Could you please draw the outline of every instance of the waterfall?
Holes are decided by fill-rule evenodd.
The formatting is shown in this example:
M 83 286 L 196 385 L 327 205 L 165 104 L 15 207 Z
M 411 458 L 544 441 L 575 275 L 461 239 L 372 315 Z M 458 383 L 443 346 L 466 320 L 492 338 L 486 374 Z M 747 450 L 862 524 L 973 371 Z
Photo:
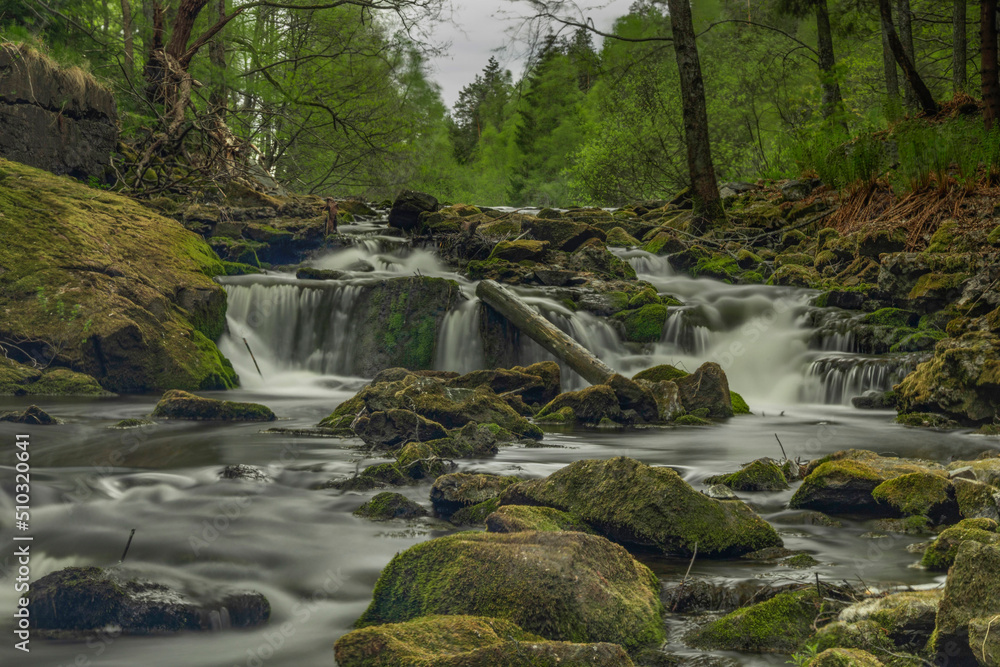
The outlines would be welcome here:
M 803 401 L 810 402 L 834 404 L 850 404 L 851 398 L 861 395 L 870 390 L 883 392 L 890 390 L 919 364 L 926 359 L 927 355 L 912 354 L 881 357 L 831 357 L 818 359 L 810 364 L 800 397 Z

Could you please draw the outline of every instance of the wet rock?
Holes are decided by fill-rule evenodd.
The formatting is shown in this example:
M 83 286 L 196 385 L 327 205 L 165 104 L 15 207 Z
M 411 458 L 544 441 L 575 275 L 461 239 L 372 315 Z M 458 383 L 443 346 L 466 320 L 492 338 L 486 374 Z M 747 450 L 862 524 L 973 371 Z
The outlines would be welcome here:
M 384 569 L 376 585 L 371 605 L 358 621 L 358 627 L 407 621 L 431 614 L 484 614 L 510 621 L 547 639 L 577 642 L 615 642 L 628 649 L 661 642 L 664 638 L 658 580 L 648 568 L 634 560 L 626 550 L 599 536 L 575 532 L 541 532 L 497 533 L 465 532 L 421 543 L 397 555 Z
M 472 389 L 483 385 L 488 386 L 497 394 L 513 394 L 518 396 L 527 404 L 547 403 L 560 393 L 560 367 L 554 362 L 540 362 L 526 367 L 516 367 L 509 369 L 478 370 L 450 380 L 446 383 L 448 387 Z
M 424 212 L 436 212 L 439 208 L 438 199 L 428 194 L 410 190 L 403 190 L 396 198 L 393 203 L 388 216 L 388 226 L 409 232 L 417 230 L 420 225 L 420 214 Z
M 603 231 L 588 224 L 575 222 L 563 219 L 547 219 L 526 217 L 521 227 L 530 232 L 535 239 L 547 242 L 555 249 L 565 252 L 574 252 L 586 242 L 592 239 L 596 239 L 603 242 L 607 239 L 607 234 Z
M 570 254 L 566 261 L 566 268 L 580 272 L 591 273 L 597 276 L 615 279 L 630 280 L 636 280 L 636 272 L 629 264 L 612 253 L 605 247 L 603 243 L 595 239 L 591 239 Z
M 947 477 L 938 473 L 926 472 L 916 472 L 898 476 L 884 482 L 872 491 L 872 496 L 877 502 L 890 506 L 897 512 L 905 516 L 924 516 L 936 523 L 953 523 L 959 519 L 959 509 L 953 484 Z
M 641 420 L 650 423 L 661 421 L 660 414 L 660 408 L 656 396 L 650 388 L 627 378 L 619 374 L 615 374 L 605 383 L 612 389 L 617 399 L 619 407 L 623 410 L 634 410 Z
M 146 419 L 134 418 L 127 418 L 119 421 L 108 428 L 119 430 L 125 430 L 135 428 L 141 428 L 155 425 L 154 421 Z
M 641 244 L 639 240 L 634 237 L 628 232 L 620 226 L 616 226 L 607 232 L 607 245 L 617 247 L 635 247 Z
M 514 262 L 519 262 L 525 260 L 540 262 L 544 260 L 548 250 L 549 245 L 546 241 L 524 240 L 517 240 L 513 241 L 500 241 L 494 248 L 488 259 L 504 260 Z
M 219 479 L 236 480 L 241 480 L 259 482 L 272 482 L 271 477 L 261 469 L 253 466 L 242 464 L 234 464 L 225 467 L 219 474 Z
M 680 400 L 679 390 L 675 382 L 666 380 L 655 382 L 643 379 L 638 379 L 634 381 L 651 392 L 657 407 L 657 421 L 670 422 L 685 412 Z
M 860 513 L 878 516 L 891 515 L 895 512 L 892 507 L 878 502 L 872 495 L 873 491 L 884 482 L 909 473 L 936 473 L 945 474 L 941 466 L 930 462 L 892 457 L 883 457 L 867 450 L 845 450 L 829 455 L 810 464 L 806 478 L 788 503 L 792 509 L 812 509 L 833 514 Z
M 978 425 L 991 420 L 1000 412 L 1000 337 L 986 332 L 969 332 L 957 338 L 949 338 L 938 343 L 932 360 L 920 365 L 896 387 L 900 412 L 930 412 L 939 413 L 967 425 Z
M 780 190 L 785 201 L 789 201 L 793 202 L 802 200 L 809 196 L 813 190 L 813 185 L 811 181 L 795 180 L 791 180 L 781 186 Z
M 36 406 L 30 406 L 22 412 L 11 411 L 0 413 L 0 421 L 10 422 L 29 425 L 54 425 L 59 423 L 58 420 Z
M 824 651 L 805 663 L 805 667 L 883 667 L 883 663 L 870 653 L 861 649 L 841 648 L 832 648 Z
M 671 469 L 647 466 L 633 459 L 619 457 L 604 461 L 586 460 L 573 463 L 546 478 L 524 482 L 511 486 L 501 496 L 501 505 L 535 505 L 552 507 L 578 516 L 601 533 L 620 543 L 655 547 L 666 553 L 691 556 L 696 542 L 700 558 L 734 557 L 763 548 L 782 544 L 774 529 L 741 502 L 713 500 L 696 491 Z
M 720 196 L 724 198 L 735 197 L 758 189 L 757 186 L 749 183 L 736 181 L 737 182 L 727 182 L 720 184 Z
M 962 518 L 985 518 L 1000 522 L 1000 489 L 992 485 L 960 476 L 956 476 L 951 478 L 954 486 L 956 499 Z M 963 469 L 972 472 L 971 466 Z
M 1000 545 L 1000 534 L 997 534 L 997 522 L 990 519 L 980 518 L 976 519 L 964 519 L 957 524 L 942 531 L 934 541 L 924 551 L 920 564 L 930 570 L 945 571 L 951 567 L 963 543 L 970 541 L 987 545 Z
M 887 636 L 897 647 L 919 651 L 924 646 L 934 630 L 937 611 L 943 592 L 939 590 L 902 592 L 869 599 L 849 606 L 840 612 L 838 619 L 846 623 L 857 623 L 861 621 L 869 621 L 875 623 L 883 635 Z M 838 646 L 847 646 L 847 644 L 834 644 Z
M 672 613 L 707 612 L 711 611 L 728 613 L 745 606 L 770 599 L 782 592 L 796 588 L 794 584 L 774 586 L 755 579 L 739 580 L 725 580 L 692 578 L 682 583 L 663 584 L 661 598 L 666 609 Z
M 760 653 L 790 653 L 799 649 L 813 633 L 813 625 L 818 615 L 829 614 L 842 605 L 820 598 L 814 586 L 803 590 L 783 592 L 766 601 L 739 609 L 687 635 L 685 641 L 696 648 L 731 650 Z
M 704 408 L 708 409 L 707 416 L 716 419 L 722 419 L 734 416 L 727 377 L 722 369 L 716 362 L 705 362 L 695 372 L 675 380 L 679 390 L 681 402 L 686 410 L 691 413 Z
M 711 485 L 723 485 L 737 491 L 755 492 L 760 491 L 781 491 L 789 488 L 782 466 L 779 462 L 768 458 L 756 460 L 742 467 L 739 471 L 729 474 L 714 476 L 706 478 L 705 483 Z M 794 462 L 786 461 L 786 463 L 795 466 Z
M 608 643 L 588 644 L 548 641 L 537 635 L 526 632 L 513 623 L 493 618 L 448 615 L 444 616 L 430 616 L 403 623 L 394 623 L 356 630 L 340 638 L 335 645 L 335 658 L 341 667 L 385 667 L 389 665 L 409 665 L 424 664 L 442 667 L 556 667 L 560 665 L 592 665 L 596 667 L 631 667 L 634 663 L 620 646 Z
M 394 449 L 412 441 L 420 442 L 440 439 L 447 436 L 447 430 L 439 423 L 428 419 L 412 411 L 394 408 L 376 412 L 359 418 L 354 427 L 355 433 L 368 445 L 385 449 Z
M 970 643 L 970 627 L 977 618 L 995 618 L 1000 610 L 1000 579 L 995 575 L 1000 569 L 1000 548 L 967 540 L 959 548 L 953 565 L 948 574 L 943 597 L 940 603 L 936 619 L 935 631 L 928 648 L 941 664 L 975 664 L 974 650 Z
M 896 396 L 894 392 L 882 392 L 875 390 L 870 390 L 865 392 L 862 396 L 853 397 L 851 401 L 854 408 L 866 410 L 894 410 L 896 407 Z
M 263 405 L 254 403 L 225 401 L 202 397 L 180 390 L 168 390 L 154 408 L 152 416 L 158 418 L 186 420 L 247 421 L 273 421 L 277 418 L 270 409 Z
M 394 519 L 413 519 L 427 516 L 428 512 L 424 507 L 400 494 L 392 492 L 381 492 L 363 504 L 354 512 L 355 516 L 376 521 L 386 521 Z
M 836 620 L 820 628 L 808 644 L 815 645 L 817 651 L 824 651 L 834 648 L 874 652 L 882 655 L 887 651 L 895 652 L 899 650 L 888 636 L 884 628 L 872 620 L 863 619 L 852 623 Z
M 573 531 L 591 533 L 595 532 L 587 524 L 574 515 L 547 507 L 510 505 L 500 507 L 486 517 L 485 523 L 488 532 L 501 533 L 509 533 L 529 531 Z
M 112 626 L 119 626 L 124 634 L 145 634 L 197 630 L 210 630 L 223 618 L 227 618 L 230 628 L 253 627 L 266 622 L 270 615 L 270 605 L 263 595 L 254 591 L 224 593 L 213 598 L 196 600 L 163 584 L 141 579 L 124 570 L 93 567 L 69 567 L 44 576 L 32 585 L 31 595 L 32 622 L 37 629 L 86 632 Z
M 719 500 L 737 500 L 738 496 L 727 486 L 720 484 L 711 484 L 706 487 L 705 493 L 708 497 Z
M 430 497 L 436 513 L 441 516 L 447 518 L 459 510 L 499 497 L 505 488 L 521 481 L 519 477 L 483 474 L 461 473 L 453 473 L 438 477 L 431 488 Z
M 296 279 L 323 280 L 338 280 L 344 278 L 346 274 L 344 271 L 319 269 L 312 267 L 301 267 L 296 272 Z
M 556 287 L 560 287 L 578 284 L 582 284 L 586 279 L 580 278 L 575 271 L 560 269 L 545 269 L 535 268 L 534 273 L 537 280 L 543 285 Z
M 543 421 L 547 418 L 569 408 L 573 419 L 582 424 L 595 425 L 605 418 L 615 421 L 620 418 L 621 412 L 617 397 L 611 387 L 604 385 L 595 385 L 582 390 L 562 393 L 542 408 L 537 415 L 538 419 Z
M 633 376 L 632 380 L 645 380 L 653 382 L 668 381 L 675 381 L 688 375 L 690 373 L 667 364 L 652 367 L 640 372 Z

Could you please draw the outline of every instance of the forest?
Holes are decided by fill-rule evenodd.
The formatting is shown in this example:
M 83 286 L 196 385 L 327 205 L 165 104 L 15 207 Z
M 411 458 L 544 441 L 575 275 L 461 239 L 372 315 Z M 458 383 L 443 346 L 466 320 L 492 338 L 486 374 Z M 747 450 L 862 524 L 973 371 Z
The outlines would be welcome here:
M 7 39 L 24 40 L 62 63 L 81 66 L 113 89 L 120 107 L 124 145 L 115 177 L 122 186 L 152 191 L 173 185 L 141 174 L 154 154 L 164 153 L 189 170 L 240 154 L 237 162 L 253 163 L 297 191 L 384 200 L 404 186 L 436 193 L 441 199 L 492 205 L 619 205 L 632 201 L 670 197 L 688 184 L 682 91 L 667 3 L 637 0 L 606 35 L 596 34 L 566 2 L 517 2 L 510 47 L 528 53 L 525 71 L 512 74 L 491 57 L 449 110 L 427 69 L 427 54 L 439 47 L 419 27 L 447 20 L 439 1 L 280 3 L 187 2 L 60 0 L 25 2 L 7 0 L 0 22 Z M 960 114 L 933 134 L 915 116 L 936 110 L 936 100 L 953 100 L 953 109 L 989 90 L 988 51 L 980 58 L 980 4 L 911 0 L 880 3 L 851 0 L 708 0 L 692 4 L 713 164 L 719 181 L 766 181 L 812 174 L 837 187 L 872 176 L 884 166 L 836 158 L 835 147 L 891 130 L 902 138 L 893 190 L 903 193 L 927 181 L 934 162 L 951 164 L 957 138 L 972 148 L 961 152 L 964 167 L 981 156 L 992 166 L 995 138 Z M 888 35 L 895 34 L 914 76 L 894 58 Z

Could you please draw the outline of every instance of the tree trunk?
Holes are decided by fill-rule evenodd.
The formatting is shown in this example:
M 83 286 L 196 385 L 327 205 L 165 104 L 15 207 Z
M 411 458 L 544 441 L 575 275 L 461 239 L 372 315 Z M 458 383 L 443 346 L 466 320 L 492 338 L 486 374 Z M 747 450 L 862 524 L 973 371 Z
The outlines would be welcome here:
M 530 337 L 592 384 L 603 384 L 616 372 L 543 317 L 507 288 L 492 280 L 482 280 L 477 287 L 476 294 L 483 302 L 496 310 L 522 332 Z
M 672 27 L 673 44 L 679 70 L 689 174 L 691 181 L 694 210 L 691 233 L 702 234 L 710 224 L 724 220 L 725 216 L 712 159 L 704 85 L 696 42 L 691 9 L 689 0 L 667 0 Z
M 219 123 L 224 123 L 228 104 L 228 93 L 225 78 L 226 63 L 225 46 L 221 35 L 217 35 L 209 45 L 209 56 L 213 69 L 213 76 L 214 80 L 209 99 L 210 110 L 213 116 Z M 219 21 L 226 17 L 226 0 L 217 0 L 217 10 Z
M 130 0 L 121 0 L 122 24 L 124 47 L 125 69 L 126 78 L 131 82 L 134 75 L 134 49 L 132 12 Z
M 912 28 L 912 16 L 910 4 L 910 0 L 897 0 L 897 19 L 899 27 L 899 37 L 902 44 L 903 50 L 911 62 L 916 68 L 915 52 L 913 43 Z M 917 108 L 917 103 L 916 95 L 911 83 L 906 79 L 904 91 L 904 103 L 909 108 Z
M 818 32 L 819 64 L 821 74 L 823 94 L 822 103 L 822 113 L 824 118 L 828 118 L 843 106 L 841 94 L 835 71 L 835 56 L 827 0 L 817 0 L 816 7 L 817 28 Z
M 912 86 L 918 102 L 923 112 L 931 115 L 937 112 L 938 107 L 931 93 L 915 68 L 912 62 L 906 54 L 892 21 L 892 12 L 890 0 L 879 0 L 880 13 L 882 20 L 883 29 L 888 31 L 886 35 L 893 55 L 903 71 L 907 80 Z M 995 7 L 996 0 L 992 0 Z
M 982 96 L 984 104 L 984 121 L 987 130 L 991 130 L 1000 114 L 1000 79 L 998 75 L 997 11 L 997 0 L 982 0 L 981 5 L 981 80 Z
M 886 95 L 890 103 L 894 103 L 900 97 L 899 92 L 898 80 L 895 57 L 894 58 L 888 37 L 891 26 L 887 26 L 883 17 L 881 23 L 883 64 L 886 90 Z
M 955 93 L 965 92 L 967 83 L 967 49 L 968 45 L 966 25 L 967 17 L 967 0 L 954 0 L 953 31 L 953 85 Z

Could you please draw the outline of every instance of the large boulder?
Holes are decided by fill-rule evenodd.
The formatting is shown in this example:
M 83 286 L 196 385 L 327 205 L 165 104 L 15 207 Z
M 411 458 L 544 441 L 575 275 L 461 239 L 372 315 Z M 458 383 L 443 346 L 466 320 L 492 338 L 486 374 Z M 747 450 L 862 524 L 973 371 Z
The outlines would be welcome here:
M 103 389 L 93 377 L 64 368 L 50 368 L 43 371 L 25 364 L 21 364 L 6 358 L 0 358 L 0 395 L 29 396 L 109 396 L 113 394 Z
M 727 377 L 721 367 L 716 362 L 705 362 L 695 372 L 675 380 L 680 394 L 680 400 L 686 410 L 691 413 L 701 409 L 707 409 L 709 418 L 724 419 L 734 415 Z
M 991 519 L 981 518 L 965 519 L 942 531 L 925 549 L 921 561 L 921 565 L 929 570 L 946 571 L 951 567 L 962 544 L 969 541 L 990 545 L 1000 545 L 1000 536 L 997 532 L 997 522 Z
M 791 469 L 797 465 L 789 460 L 782 463 L 771 459 L 765 458 L 756 460 L 744 466 L 738 471 L 731 473 L 709 477 L 705 479 L 705 484 L 713 485 L 720 484 L 736 491 L 758 492 L 763 491 L 782 491 L 788 489 L 788 482 L 785 473 L 798 472 Z
M 254 403 L 226 401 L 198 396 L 182 390 L 170 390 L 165 393 L 154 409 L 152 416 L 158 418 L 185 420 L 248 421 L 275 421 L 276 415 L 264 405 Z
M 385 449 L 394 449 L 413 441 L 420 442 L 440 439 L 447 436 L 447 430 L 439 423 L 428 419 L 414 412 L 397 408 L 391 408 L 384 411 L 379 411 L 358 418 L 354 428 L 355 433 L 368 445 Z
M 381 492 L 366 502 L 354 512 L 355 516 L 375 521 L 386 521 L 394 519 L 413 519 L 427 516 L 428 512 L 424 507 L 400 494 L 392 492 Z
M 660 642 L 665 638 L 658 582 L 654 574 L 621 547 L 601 537 L 575 532 L 540 532 L 498 533 L 464 532 L 423 542 L 397 555 L 384 569 L 376 585 L 371 604 L 357 623 L 358 627 L 402 622 L 434 614 L 486 615 L 512 622 L 547 639 L 575 642 L 613 642 L 629 649 Z
M 403 623 L 393 623 L 356 630 L 338 639 L 335 645 L 335 658 L 340 667 L 394 667 L 403 665 L 449 667 L 568 667 L 573 665 L 600 667 L 632 667 L 632 661 L 620 646 L 608 643 L 588 644 L 548 641 L 537 635 L 525 631 L 510 621 L 476 616 L 448 615 L 424 617 Z
M 66 368 L 95 377 L 104 389 L 116 392 L 147 392 L 178 388 L 196 390 L 233 388 L 237 382 L 236 373 L 214 344 L 225 326 L 226 292 L 211 277 L 226 273 L 226 267 L 200 237 L 125 196 L 92 188 L 67 177 L 59 177 L 21 164 L 0 160 L 0 281 L 0 341 L 25 341 L 8 349 L 8 357 L 23 364 Z
M 483 474 L 463 473 L 453 473 L 439 476 L 431 487 L 430 498 L 435 510 L 439 515 L 447 517 L 459 510 L 499 497 L 503 490 L 513 484 L 521 481 L 519 477 Z
M 396 198 L 393 203 L 388 216 L 388 226 L 407 231 L 414 231 L 420 227 L 420 214 L 426 212 L 433 212 L 438 210 L 439 204 L 436 198 L 428 194 L 410 190 L 403 190 Z
M 617 457 L 606 461 L 590 460 L 577 461 L 545 478 L 519 483 L 508 488 L 501 496 L 501 505 L 533 505 L 546 506 L 572 513 L 609 538 L 621 543 L 659 549 L 666 553 L 691 556 L 697 546 L 699 558 L 735 557 L 769 547 L 782 546 L 782 542 L 773 528 L 739 500 L 714 500 L 696 491 L 670 468 L 648 466 L 631 458 Z
M 891 479 L 913 473 L 928 473 L 947 476 L 942 466 L 933 462 L 893 457 L 884 457 L 869 451 L 852 449 L 837 452 L 810 464 L 809 473 L 790 501 L 790 507 L 797 509 L 810 509 L 831 513 L 863 513 L 882 516 L 899 514 L 891 504 L 880 502 L 872 495 L 876 488 Z
M 879 634 L 888 638 L 899 648 L 919 651 L 924 646 L 934 630 L 937 611 L 942 597 L 942 591 L 938 590 L 928 591 L 909 591 L 894 593 L 881 597 L 874 597 L 851 605 L 841 611 L 838 617 L 839 621 L 849 624 L 868 622 L 875 624 Z
M 964 424 L 976 425 L 993 421 L 1000 411 L 1000 337 L 988 332 L 969 332 L 958 338 L 945 339 L 936 345 L 934 358 L 918 366 L 916 370 L 908 375 L 895 388 L 900 412 L 930 412 L 942 414 Z
M 551 417 L 562 415 L 570 420 L 592 425 L 600 423 L 602 419 L 619 420 L 621 413 L 618 399 L 613 389 L 607 385 L 594 385 L 578 391 L 565 392 L 557 396 L 540 410 L 537 416 L 540 421 L 553 421 Z
M 535 239 L 548 242 L 555 249 L 567 252 L 573 252 L 590 239 L 607 240 L 607 234 L 603 231 L 588 224 L 562 219 L 549 219 L 525 217 L 522 223 L 522 228 L 530 232 Z
M 213 615 L 228 614 L 232 628 L 251 627 L 265 623 L 270 615 L 270 604 L 262 594 L 252 591 L 236 591 L 217 593 L 194 599 L 188 594 L 158 583 L 146 580 L 119 569 L 104 569 L 96 567 L 68 567 L 44 576 L 32 584 L 30 595 L 33 626 L 41 630 L 87 632 L 117 625 L 125 635 L 213 629 Z
M 508 369 L 477 370 L 447 381 L 447 387 L 472 389 L 484 385 L 488 386 L 497 394 L 512 394 L 518 396 L 527 404 L 546 404 L 560 393 L 560 370 L 558 364 L 550 361 L 536 363 L 526 367 L 516 367 Z
M 661 421 L 660 401 L 657 400 L 657 396 L 651 388 L 641 383 L 629 379 L 619 374 L 614 374 L 606 383 L 612 390 L 617 398 L 619 407 L 624 411 L 631 410 L 643 421 L 651 423 Z
M 59 421 L 37 406 L 32 405 L 20 412 L 14 411 L 0 412 L 0 421 L 10 422 L 29 425 L 54 425 L 59 423 Z
M 976 619 L 984 617 L 993 618 L 1000 614 L 1000 579 L 995 574 L 1000 571 L 1000 547 L 980 544 L 974 541 L 966 541 L 959 547 L 954 564 L 948 574 L 944 594 L 937 613 L 935 630 L 931 642 L 930 648 L 944 664 L 976 664 L 973 648 L 970 644 L 970 627 Z

